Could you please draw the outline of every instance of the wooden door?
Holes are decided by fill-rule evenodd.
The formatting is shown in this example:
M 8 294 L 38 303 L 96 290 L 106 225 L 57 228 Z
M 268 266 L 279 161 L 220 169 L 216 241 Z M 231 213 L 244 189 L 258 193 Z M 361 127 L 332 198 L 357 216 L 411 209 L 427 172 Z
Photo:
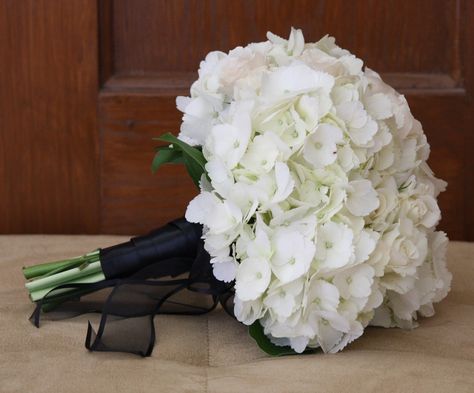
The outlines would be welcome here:
M 201 60 L 210 50 L 225 50 L 254 41 L 263 41 L 267 29 L 286 37 L 291 26 L 302 28 L 307 41 L 315 41 L 327 33 L 335 36 L 338 43 L 364 59 L 368 66 L 380 72 L 383 78 L 406 95 L 415 116 L 422 122 L 432 148 L 430 163 L 437 175 L 449 182 L 448 191 L 440 197 L 444 216 L 441 225 L 453 239 L 474 240 L 474 208 L 471 200 L 474 193 L 473 74 L 474 2 L 467 0 L 286 0 L 0 0 L 0 178 L 2 189 L 0 196 L 0 232 L 141 233 L 183 213 L 187 202 L 196 192 L 181 167 L 169 167 L 152 177 L 150 170 L 154 144 L 150 139 L 164 131 L 178 131 L 181 118 L 173 102 L 176 95 L 186 95 Z

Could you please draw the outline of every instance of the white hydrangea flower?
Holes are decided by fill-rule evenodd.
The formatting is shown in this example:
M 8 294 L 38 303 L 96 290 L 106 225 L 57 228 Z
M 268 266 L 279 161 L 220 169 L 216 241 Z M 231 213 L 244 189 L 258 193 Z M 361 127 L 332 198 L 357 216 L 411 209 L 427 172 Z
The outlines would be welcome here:
M 334 84 L 334 78 L 327 73 L 316 71 L 303 64 L 292 64 L 294 65 L 284 66 L 277 69 L 264 75 L 262 81 L 261 94 L 263 98 L 272 101 L 283 98 L 287 98 L 299 94 L 308 93 L 316 91 L 321 91 L 327 94 L 330 92 Z
M 203 150 L 207 175 L 201 179 L 201 192 L 188 205 L 186 219 L 203 225 L 204 247 L 210 254 L 215 278 L 225 282 L 235 281 L 234 313 L 238 321 L 250 325 L 258 321 L 274 345 L 287 345 L 297 352 L 319 347 L 326 352 L 337 352 L 361 335 L 367 325 L 415 327 L 418 316 L 431 316 L 434 312 L 433 304 L 447 296 L 452 278 L 446 267 L 447 236 L 434 230 L 441 216 L 437 201 L 438 194 L 445 189 L 446 183 L 435 177 L 428 165 L 429 147 L 420 123 L 412 115 L 405 98 L 385 83 L 376 72 L 364 67 L 362 60 L 336 45 L 334 38 L 326 36 L 316 43 L 306 44 L 301 30 L 292 29 L 288 40 L 268 32 L 268 41 L 236 48 L 228 53 L 211 52 L 200 65 L 198 80 L 192 85 L 190 97 L 178 97 L 176 103 L 183 116 L 179 139 Z
M 303 154 L 305 159 L 317 169 L 322 168 L 333 163 L 336 159 L 337 155 L 337 143 L 342 142 L 342 131 L 338 128 L 329 124 L 322 124 L 317 127 L 314 133 L 308 137 L 304 146 Z
M 206 140 L 203 151 L 204 151 L 206 157 L 218 158 L 227 165 L 230 170 L 235 167 L 246 152 L 251 132 L 251 125 L 249 116 L 246 113 L 236 115 L 231 124 L 218 124 L 213 126 Z
M 257 175 L 263 173 L 267 173 L 274 168 L 277 159 L 280 153 L 274 139 L 273 135 L 270 132 L 262 135 L 258 135 L 253 139 L 253 143 L 251 144 L 239 163 L 245 168 Z
M 348 299 L 352 297 L 361 298 L 368 298 L 372 291 L 373 278 L 375 271 L 370 265 L 363 264 L 337 274 L 334 278 L 334 282 L 340 293 L 343 298 Z
M 270 287 L 267 295 L 264 301 L 265 306 L 276 315 L 277 319 L 285 321 L 284 320 L 292 315 L 295 311 L 303 296 L 304 280 L 300 278 L 284 284 L 280 281 L 274 281 Z
M 365 146 L 374 136 L 378 129 L 377 123 L 368 115 L 361 101 L 350 101 L 348 102 L 344 102 L 336 106 L 336 110 L 337 116 L 343 120 L 348 130 L 349 136 L 354 144 L 360 146 Z
M 260 298 L 252 301 L 245 301 L 241 300 L 238 296 L 234 296 L 234 313 L 237 319 L 244 324 L 249 325 L 253 324 L 257 319 L 261 318 L 263 310 L 263 304 Z
M 227 283 L 232 281 L 235 279 L 238 266 L 237 262 L 235 261 L 233 257 L 229 256 L 224 256 L 220 257 L 216 257 L 212 258 L 210 262 L 213 266 L 213 273 L 215 277 L 219 280 Z
M 185 216 L 188 221 L 200 223 L 209 229 L 208 234 L 221 234 L 230 232 L 240 225 L 242 218 L 241 210 L 234 204 L 230 201 L 226 200 L 221 200 L 213 193 L 203 191 L 189 203 Z
M 308 272 L 311 263 L 313 259 L 316 248 L 313 241 L 304 236 L 305 235 L 295 228 L 283 226 L 275 230 L 272 236 L 272 247 L 273 253 L 271 260 L 272 271 L 281 283 L 287 283 L 296 279 Z
M 326 271 L 341 268 L 348 264 L 353 254 L 354 248 L 352 243 L 353 239 L 353 233 L 350 228 L 343 224 L 337 223 L 330 221 L 320 226 L 319 230 L 317 234 L 316 251 L 315 258 L 320 269 Z
M 281 162 L 277 162 L 274 169 L 276 188 L 275 192 L 272 198 L 272 203 L 278 203 L 283 201 L 289 196 L 293 189 L 294 185 L 294 180 L 293 180 L 287 164 Z
M 244 301 L 254 300 L 260 296 L 267 288 L 270 282 L 271 275 L 271 271 L 269 263 L 265 258 L 248 258 L 241 261 L 237 270 L 236 277 L 236 296 Z
M 377 194 L 369 180 L 354 180 L 349 183 L 348 188 L 348 195 L 346 205 L 349 211 L 356 216 L 366 216 L 379 207 L 379 202 Z

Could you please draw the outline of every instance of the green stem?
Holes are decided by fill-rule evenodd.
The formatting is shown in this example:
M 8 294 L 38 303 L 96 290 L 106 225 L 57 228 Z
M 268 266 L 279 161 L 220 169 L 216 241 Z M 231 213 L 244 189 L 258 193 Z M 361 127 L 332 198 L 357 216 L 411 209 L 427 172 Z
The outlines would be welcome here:
M 31 300 L 35 302 L 42 299 L 46 295 L 53 289 L 59 285 L 79 283 L 93 283 L 101 281 L 105 279 L 105 277 L 102 271 L 96 271 L 89 274 L 85 276 L 79 277 L 77 276 L 70 279 L 61 281 L 60 284 L 53 284 L 49 286 L 43 286 L 40 288 L 30 291 L 30 296 Z M 63 288 L 55 291 L 51 298 L 52 299 L 47 298 L 47 300 L 55 301 L 58 300 L 65 295 L 68 295 L 63 301 L 70 297 L 77 294 L 72 293 L 79 290 L 75 288 Z
M 25 284 L 25 285 L 29 292 L 31 292 L 46 288 L 57 286 L 95 273 L 102 272 L 101 263 L 99 261 L 92 263 L 88 264 L 84 264 L 80 266 L 51 275 L 44 276 L 29 282 Z
M 42 276 L 33 279 L 33 280 L 39 278 L 47 277 L 58 273 L 75 267 L 79 267 L 94 263 L 100 261 L 100 256 L 98 252 L 93 254 L 88 254 L 83 257 L 83 261 L 79 260 L 77 260 L 75 264 L 71 264 L 70 266 L 60 266 L 55 269 L 50 271 L 46 274 Z
M 90 253 L 77 257 L 64 260 L 57 261 L 45 263 L 27 267 L 23 267 L 23 274 L 26 279 L 31 279 L 42 276 L 53 274 L 60 271 L 79 266 L 86 262 L 90 262 L 95 261 L 99 259 L 99 249 Z

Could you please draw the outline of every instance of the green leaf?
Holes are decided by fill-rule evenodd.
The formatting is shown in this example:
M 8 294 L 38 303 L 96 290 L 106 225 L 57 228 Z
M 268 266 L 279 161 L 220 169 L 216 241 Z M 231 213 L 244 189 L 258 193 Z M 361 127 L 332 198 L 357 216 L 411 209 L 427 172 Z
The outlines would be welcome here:
M 193 160 L 201 169 L 204 174 L 205 168 L 206 160 L 200 150 L 180 140 L 175 136 L 170 133 L 167 133 L 155 139 L 173 144 L 174 147 L 182 150 L 185 155 L 189 156 L 189 158 Z
M 184 163 L 188 172 L 196 186 L 199 187 L 199 184 L 202 174 L 206 174 L 205 166 L 206 161 L 201 150 L 190 145 L 178 139 L 177 137 L 170 133 L 167 133 L 157 138 L 152 139 L 169 143 L 172 146 L 162 146 L 157 148 L 157 153 L 154 158 L 152 165 L 152 171 L 155 172 L 159 167 L 165 163 Z
M 253 323 L 253 324 L 249 326 L 249 333 L 252 338 L 257 342 L 257 344 L 263 351 L 272 356 L 279 356 L 284 355 L 295 354 L 295 352 L 288 346 L 283 347 L 273 344 L 270 340 L 264 333 L 263 328 L 258 320 Z
M 160 166 L 166 163 L 183 163 L 182 151 L 168 146 L 165 146 L 157 148 L 157 152 L 154 157 L 151 168 L 153 173 L 154 173 L 158 170 Z
M 264 334 L 264 330 L 259 321 L 257 319 L 253 324 L 249 326 L 249 333 L 251 337 L 255 340 L 257 344 L 263 351 L 272 356 L 295 355 L 299 355 L 291 347 L 287 346 L 278 346 L 272 343 L 268 337 Z M 316 351 L 313 349 L 309 349 L 302 352 L 305 354 L 313 353 Z
M 203 172 L 201 167 L 194 162 L 189 156 L 185 155 L 183 155 L 183 160 L 187 170 L 195 185 L 199 188 L 199 185 L 201 177 L 204 172 Z

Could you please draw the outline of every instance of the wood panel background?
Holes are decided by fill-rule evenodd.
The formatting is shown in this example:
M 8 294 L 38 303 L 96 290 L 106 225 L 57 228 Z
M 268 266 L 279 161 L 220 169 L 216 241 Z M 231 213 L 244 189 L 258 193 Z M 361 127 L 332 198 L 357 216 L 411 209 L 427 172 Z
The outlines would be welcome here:
M 187 202 L 196 193 L 183 168 L 169 167 L 153 177 L 150 172 L 154 144 L 150 137 L 179 129 L 180 115 L 174 104 L 175 95 L 187 94 L 201 59 L 211 50 L 226 50 L 253 41 L 263 41 L 267 29 L 286 37 L 291 26 L 302 28 L 307 41 L 314 41 L 327 33 L 335 36 L 339 44 L 363 58 L 368 66 L 382 73 L 383 78 L 406 95 L 415 116 L 422 122 L 432 148 L 430 163 L 437 175 L 450 183 L 440 202 L 444 217 L 440 226 L 454 239 L 474 240 L 474 212 L 469 195 L 474 195 L 474 135 L 473 131 L 474 43 L 474 2 L 467 0 L 293 0 L 103 0 L 3 1 L 0 10 L 0 122 L 2 142 L 0 178 L 7 190 L 0 198 L 0 211 L 5 219 L 0 221 L 0 232 L 69 232 L 138 233 L 143 232 L 183 213 Z
M 99 139 L 97 115 L 98 69 L 98 50 L 97 31 L 98 19 L 96 3 L 91 1 L 0 0 L 0 229 L 1 233 L 90 233 L 98 231 L 100 226 L 99 207 Z

